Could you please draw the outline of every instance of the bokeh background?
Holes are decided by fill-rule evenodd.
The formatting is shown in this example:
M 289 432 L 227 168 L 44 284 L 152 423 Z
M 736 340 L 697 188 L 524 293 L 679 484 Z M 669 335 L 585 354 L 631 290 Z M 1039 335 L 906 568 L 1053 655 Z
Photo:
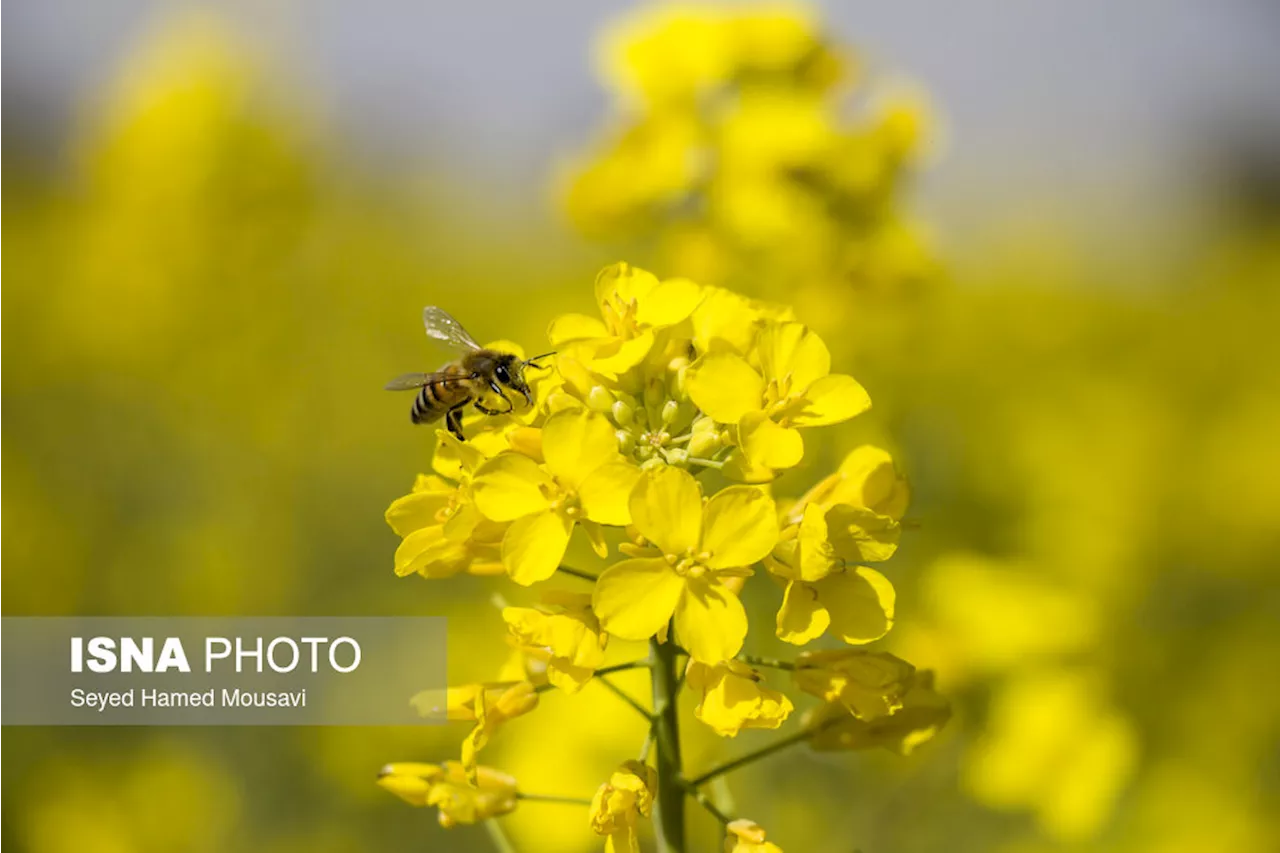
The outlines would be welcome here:
M 734 776 L 725 795 L 793 852 L 1280 850 L 1280 583 L 1280 12 L 1263 1 L 1009 4 L 985 0 L 964 4 L 819 4 L 826 34 L 856 51 L 870 86 L 908 86 L 923 104 L 912 166 L 891 185 L 892 217 L 912 234 L 858 282 L 730 281 L 765 296 L 787 292 L 876 401 L 872 414 L 824 433 L 817 460 L 781 493 L 864 440 L 888 445 L 914 484 L 913 527 L 888 571 L 899 591 L 899 620 L 887 646 L 934 670 L 956 707 L 951 727 L 912 756 L 787 753 Z M 395 578 L 383 510 L 429 463 L 431 436 L 406 424 L 407 398 L 380 391 L 387 377 L 433 364 L 418 318 L 423 304 L 446 305 L 482 340 L 504 336 L 536 348 L 554 313 L 589 310 L 594 271 L 620 256 L 672 276 L 686 257 L 650 235 L 582 234 L 565 199 L 566 181 L 615 111 L 592 62 L 602 35 L 630 3 L 505 4 L 52 2 L 8 3 L 4 37 L 3 614 L 448 614 L 454 681 L 489 678 L 505 655 L 494 595 L 519 598 L 509 584 Z M 199 850 L 492 850 L 480 827 L 445 830 L 372 784 L 384 760 L 453 758 L 464 729 L 4 729 L 1 844 L 36 853 Z M 556 697 L 501 732 L 484 757 L 541 793 L 588 794 L 642 737 L 603 689 Z M 505 821 L 522 849 L 572 851 L 599 847 L 573 808 L 528 805 Z M 689 720 L 688 760 L 699 767 L 766 741 L 764 733 L 724 743 Z M 698 850 L 714 847 L 714 825 L 693 810 Z M 748 602 L 767 629 L 771 602 Z

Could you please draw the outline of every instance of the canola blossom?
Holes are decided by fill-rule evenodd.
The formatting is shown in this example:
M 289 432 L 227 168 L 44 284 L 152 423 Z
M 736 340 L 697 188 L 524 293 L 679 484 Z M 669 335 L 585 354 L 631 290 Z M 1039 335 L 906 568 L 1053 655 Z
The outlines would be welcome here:
M 855 447 L 835 470 L 794 499 L 777 499 L 778 479 L 804 459 L 803 430 L 831 427 L 866 411 L 871 399 L 854 378 L 834 370 L 826 344 L 787 309 L 683 278 L 665 279 L 621 262 L 599 273 L 593 291 L 600 318 L 571 313 L 551 320 L 547 334 L 557 351 L 551 369 L 537 381 L 533 404 L 503 417 L 468 417 L 465 442 L 439 429 L 432 469 L 386 511 L 388 523 L 403 540 L 394 560 L 396 573 L 436 580 L 457 575 L 508 575 L 514 594 L 557 578 L 580 589 L 546 591 L 526 605 L 503 605 L 501 619 L 513 655 L 496 680 L 450 688 L 443 698 L 447 718 L 473 724 L 461 743 L 460 760 L 437 770 L 392 773 L 381 783 L 413 803 L 440 805 L 442 821 L 465 822 L 506 813 L 518 799 L 548 799 L 520 793 L 479 764 L 479 752 L 523 715 L 538 715 L 539 696 L 550 689 L 574 694 L 597 680 L 650 722 L 640 759 L 619 766 L 591 800 L 589 823 L 610 851 L 638 851 L 639 824 L 652 818 L 664 851 L 683 850 L 685 799 L 701 804 L 725 822 L 725 850 L 779 850 L 757 825 L 720 812 L 701 786 L 732 768 L 688 775 L 679 765 L 677 702 L 688 696 L 697 720 L 721 737 L 784 727 L 797 709 L 783 682 L 824 703 L 802 714 L 800 731 L 783 740 L 829 751 L 883 747 L 905 754 L 937 732 L 950 713 L 926 674 L 891 654 L 861 648 L 883 636 L 894 622 L 894 591 L 887 576 L 862 564 L 889 560 L 897 548 L 910 490 L 888 454 L 872 446 Z M 798 646 L 830 633 L 847 647 L 806 652 L 791 662 L 754 657 L 746 597 L 774 600 L 776 624 L 755 627 Z M 649 706 L 612 684 L 611 673 L 648 669 L 654 690 Z M 649 642 L 649 658 L 614 662 L 612 640 Z M 578 536 L 604 566 L 599 572 L 565 560 Z M 425 713 L 439 711 L 442 696 L 425 692 L 412 700 Z
M 829 38 L 814 10 L 796 4 L 728 5 L 662 4 L 626 15 L 602 40 L 600 75 L 614 106 L 611 117 L 564 176 L 562 198 L 567 216 L 584 236 L 618 246 L 654 245 L 662 262 L 703 282 L 743 284 L 761 292 L 777 292 L 780 283 L 803 301 L 816 295 L 908 292 L 935 277 L 935 264 L 925 231 L 902 210 L 901 191 L 931 155 L 931 110 L 916 86 L 869 74 L 853 51 Z

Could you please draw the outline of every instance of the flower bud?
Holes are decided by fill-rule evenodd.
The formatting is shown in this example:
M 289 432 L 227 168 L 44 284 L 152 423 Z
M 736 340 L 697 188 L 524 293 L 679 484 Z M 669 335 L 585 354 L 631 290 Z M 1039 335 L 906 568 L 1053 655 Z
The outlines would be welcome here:
M 620 452 L 624 454 L 630 454 L 636 449 L 636 439 L 634 433 L 628 430 L 620 429 L 615 432 Z
M 603 413 L 610 410 L 614 402 L 613 396 L 608 389 L 600 385 L 595 385 L 590 389 L 586 400 L 588 407 L 594 411 Z
M 672 448 L 665 451 L 665 455 L 668 463 L 673 466 L 683 467 L 687 465 L 690 454 L 689 451 L 682 448 Z
M 703 417 L 695 422 L 692 429 L 692 437 L 688 445 L 688 452 L 701 458 L 712 458 L 724 445 L 722 433 L 710 418 Z
M 611 410 L 615 423 L 619 426 L 625 427 L 630 425 L 634 422 L 635 409 L 631 404 L 624 400 L 619 399 L 613 403 Z
M 668 400 L 663 406 L 661 413 L 661 420 L 664 425 L 669 425 L 675 421 L 679 413 L 679 404 L 673 400 Z

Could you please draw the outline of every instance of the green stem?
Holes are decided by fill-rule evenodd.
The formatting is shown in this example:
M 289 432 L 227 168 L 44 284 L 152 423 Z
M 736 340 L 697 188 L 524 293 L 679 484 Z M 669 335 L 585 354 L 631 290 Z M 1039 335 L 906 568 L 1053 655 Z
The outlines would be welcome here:
M 606 678 L 597 676 L 596 680 L 604 687 L 633 708 L 647 720 L 652 720 L 653 714 L 646 708 L 637 700 L 625 691 L 615 685 Z
M 505 833 L 499 821 L 493 818 L 482 821 L 498 853 L 516 853 L 515 849 Z
M 602 676 L 617 672 L 640 668 L 648 668 L 651 663 L 647 660 L 637 660 L 608 666 L 595 671 L 594 675 L 598 676 Z M 555 685 L 548 682 L 539 685 L 534 688 L 534 692 L 539 694 L 551 691 L 556 689 Z
M 688 785 L 688 783 L 683 783 L 685 792 L 690 797 L 720 822 L 726 826 L 733 821 L 733 818 L 725 814 L 718 808 L 707 794 L 701 790 Z
M 547 803 L 584 806 L 590 806 L 592 802 L 591 798 L 586 798 L 552 795 L 517 793 L 516 795 L 517 799 L 523 801 Z
M 692 779 L 687 783 L 690 788 L 695 788 L 713 779 L 790 747 L 808 740 L 818 731 L 817 727 L 811 727 L 721 765 L 714 768 Z
M 687 459 L 688 464 L 700 466 L 706 468 L 718 469 L 723 469 L 725 462 L 689 456 Z
M 563 565 L 561 565 L 558 570 L 563 573 L 592 582 L 598 581 L 598 576 L 589 572 Z
M 679 678 L 675 646 L 671 643 L 661 644 L 655 638 L 650 640 L 650 645 L 654 716 L 654 734 L 656 746 L 656 768 L 658 776 L 658 790 L 654 813 L 655 834 L 659 853 L 685 853 L 685 799 L 681 776 L 682 765 L 678 719 L 678 706 Z
M 617 672 L 640 668 L 647 668 L 651 665 L 649 660 L 637 660 L 624 663 L 616 664 L 601 668 L 595 671 L 595 676 L 605 676 Z

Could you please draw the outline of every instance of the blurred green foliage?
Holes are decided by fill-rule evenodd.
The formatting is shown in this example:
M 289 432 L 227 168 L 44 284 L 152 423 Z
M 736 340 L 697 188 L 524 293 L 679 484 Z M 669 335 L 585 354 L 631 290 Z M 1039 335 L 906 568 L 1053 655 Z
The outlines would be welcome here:
M 947 732 L 912 756 L 786 754 L 735 775 L 731 797 L 787 851 L 903 851 L 947 849 L 1125 851 L 1263 850 L 1280 848 L 1280 692 L 1267 675 L 1280 652 L 1280 442 L 1280 245 L 1273 218 L 1217 220 L 1176 252 L 1185 262 L 1117 276 L 1106 262 L 1028 243 L 992 247 L 983 262 L 909 290 L 807 290 L 798 309 L 871 393 L 876 409 L 805 460 L 820 471 L 864 439 L 889 446 L 914 482 L 914 521 L 892 572 L 902 613 L 890 646 L 937 673 L 959 710 Z M 417 320 L 423 304 L 446 304 L 482 339 L 502 337 L 537 345 L 549 317 L 580 305 L 597 261 L 584 250 L 537 244 L 540 232 L 461 234 L 449 213 L 354 170 L 316 143 L 322 133 L 212 19 L 188 12 L 165 19 L 139 43 L 79 134 L 64 175 L 23 175 L 6 186 L 4 328 L 4 614 L 447 614 L 454 681 L 488 678 L 505 655 L 485 579 L 442 585 L 396 579 L 382 509 L 428 465 L 431 437 L 408 426 L 406 399 L 380 391 L 388 376 L 432 366 Z M 453 756 L 459 732 L 449 729 L 4 729 L 3 843 L 18 851 L 492 849 L 479 827 L 443 833 L 428 812 L 407 809 L 372 785 L 382 759 Z M 554 695 L 487 759 L 547 793 L 587 794 L 642 738 L 598 710 L 613 699 L 594 687 L 569 700 Z M 596 845 L 578 811 L 524 805 L 506 821 L 526 849 L 590 850 Z M 725 756 L 725 743 L 692 724 L 685 760 L 698 767 Z M 674 275 L 640 243 L 626 247 L 628 260 Z M 769 619 L 776 601 L 747 601 L 753 619 Z M 695 839 L 712 839 L 711 819 L 695 815 Z

